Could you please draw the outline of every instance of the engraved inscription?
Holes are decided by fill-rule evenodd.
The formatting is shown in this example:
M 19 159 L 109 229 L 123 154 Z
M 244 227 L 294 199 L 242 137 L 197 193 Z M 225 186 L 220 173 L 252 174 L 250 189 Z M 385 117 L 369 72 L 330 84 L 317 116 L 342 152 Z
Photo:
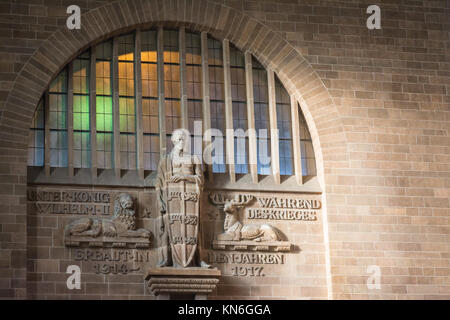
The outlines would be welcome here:
M 79 261 L 88 261 L 99 262 L 93 266 L 95 274 L 120 274 L 125 275 L 129 273 L 140 271 L 142 267 L 134 265 L 135 263 L 144 262 L 149 262 L 149 252 L 134 252 L 130 250 L 116 250 L 108 251 L 102 250 L 76 249 L 74 255 L 74 260 Z
M 257 219 L 280 220 L 292 220 L 313 221 L 317 221 L 317 213 L 314 211 L 301 211 L 297 210 L 275 209 L 249 208 L 247 208 L 245 212 L 246 218 L 251 219 Z
M 317 210 L 321 209 L 321 200 L 285 198 L 269 197 L 258 197 L 257 201 L 262 208 L 246 208 L 245 215 L 247 219 L 283 220 L 315 221 L 317 220 Z
M 233 277 L 234 276 L 238 276 L 245 277 L 249 276 L 250 277 L 257 277 L 266 276 L 263 272 L 263 267 L 261 266 L 233 266 L 231 269 Z
M 141 267 L 130 267 L 126 264 L 111 264 L 113 265 L 107 264 L 95 264 L 94 267 L 95 273 L 100 274 L 120 274 L 125 275 L 129 273 L 139 271 Z
M 264 208 L 280 208 L 303 209 L 316 209 L 316 210 L 321 208 L 321 202 L 318 200 L 308 200 L 288 198 L 284 198 L 270 197 L 268 198 L 258 197 L 258 203 Z
M 221 253 L 209 251 L 207 256 L 209 263 L 218 263 L 222 264 L 226 263 L 237 264 L 285 264 L 285 254 L 265 253 L 239 253 L 235 252 L 231 253 Z
M 27 195 L 28 201 L 34 202 L 36 211 L 41 214 L 69 214 L 92 215 L 110 215 L 110 194 L 106 192 L 78 191 L 44 191 L 28 190 Z

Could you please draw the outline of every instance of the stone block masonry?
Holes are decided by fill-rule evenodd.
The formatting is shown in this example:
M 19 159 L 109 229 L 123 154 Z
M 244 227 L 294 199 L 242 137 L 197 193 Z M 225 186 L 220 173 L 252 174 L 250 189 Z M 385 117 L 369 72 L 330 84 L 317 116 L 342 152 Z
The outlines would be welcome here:
M 60 231 L 67 219 L 63 214 L 43 215 L 31 213 L 27 201 L 27 142 L 33 114 L 39 100 L 53 77 L 80 52 L 103 39 L 136 27 L 164 21 L 176 22 L 196 31 L 206 31 L 219 39 L 227 39 L 244 51 L 248 50 L 266 66 L 275 72 L 291 94 L 300 101 L 313 141 L 322 193 L 322 213 L 313 221 L 285 220 L 292 242 L 302 244 L 294 264 L 288 255 L 284 264 L 262 264 L 263 271 L 252 265 L 222 265 L 227 275 L 214 297 L 313 299 L 450 299 L 450 134 L 450 81 L 449 2 L 444 0 L 396 0 L 372 1 L 381 7 L 381 30 L 369 30 L 366 26 L 368 2 L 362 0 L 344 1 L 168 0 L 70 1 L 82 8 L 81 30 L 68 31 L 66 27 L 66 1 L 7 1 L 0 2 L 0 297 L 7 299 L 62 298 L 70 299 L 133 298 L 153 298 L 147 291 L 142 277 L 134 271 L 139 263 L 131 257 L 147 260 L 130 249 L 121 255 L 121 261 L 105 261 L 79 260 L 81 267 L 92 271 L 82 276 L 81 290 L 67 290 L 65 270 L 74 260 L 68 248 L 53 245 L 62 241 Z M 379 266 L 380 289 L 368 289 L 368 266 Z M 155 251 L 151 248 L 150 265 L 156 265 Z

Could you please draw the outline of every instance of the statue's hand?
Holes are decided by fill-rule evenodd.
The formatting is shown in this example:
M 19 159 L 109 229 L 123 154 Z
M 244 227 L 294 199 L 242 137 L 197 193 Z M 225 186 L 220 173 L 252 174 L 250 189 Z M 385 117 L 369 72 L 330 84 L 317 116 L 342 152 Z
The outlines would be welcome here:
M 181 181 L 185 179 L 184 178 L 183 176 L 179 174 L 176 174 L 174 175 L 169 178 L 169 182 L 176 183 Z

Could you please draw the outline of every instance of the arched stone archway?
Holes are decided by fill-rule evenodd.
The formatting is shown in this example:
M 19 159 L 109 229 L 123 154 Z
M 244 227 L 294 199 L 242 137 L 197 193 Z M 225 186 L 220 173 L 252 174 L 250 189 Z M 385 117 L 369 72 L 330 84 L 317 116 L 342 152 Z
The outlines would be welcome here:
M 197 0 L 119 0 L 82 14 L 82 30 L 70 30 L 63 26 L 47 39 L 26 63 L 16 79 L 0 116 L 1 151 L 19 160 L 16 164 L 22 174 L 26 173 L 26 152 L 28 131 L 34 111 L 39 100 L 52 78 L 71 60 L 88 47 L 115 34 L 122 33 L 137 26 L 148 26 L 159 23 L 170 24 L 184 24 L 189 28 L 196 31 L 206 31 L 218 39 L 227 38 L 241 50 L 248 50 L 266 66 L 276 72 L 288 91 L 300 102 L 310 130 L 316 155 L 319 180 L 322 184 L 324 195 L 323 201 L 325 246 L 328 247 L 326 219 L 326 198 L 327 190 L 325 168 L 330 167 L 326 162 L 345 159 L 346 155 L 346 141 L 342 124 L 337 109 L 321 79 L 311 66 L 294 47 L 264 24 L 249 16 L 229 7 L 209 1 Z M 10 214 L 14 213 L 24 217 L 22 231 L 26 234 L 26 207 L 25 202 L 26 184 L 26 180 L 11 182 L 12 195 L 18 197 L 17 206 L 9 205 Z M 22 236 L 23 246 L 18 245 L 13 249 L 26 252 L 26 236 Z M 22 271 L 26 269 L 26 258 L 22 263 L 17 263 L 14 268 Z M 328 296 L 331 297 L 331 275 L 328 273 Z

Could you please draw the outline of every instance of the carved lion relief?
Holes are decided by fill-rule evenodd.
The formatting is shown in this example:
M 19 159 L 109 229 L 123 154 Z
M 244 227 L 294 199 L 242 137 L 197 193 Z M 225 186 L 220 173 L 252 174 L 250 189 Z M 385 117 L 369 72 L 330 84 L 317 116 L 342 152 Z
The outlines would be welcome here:
M 106 218 L 102 219 L 85 217 L 73 221 L 66 226 L 64 232 L 64 241 L 66 246 L 78 246 L 82 243 L 86 243 L 91 246 L 106 246 L 108 243 L 114 247 L 150 247 L 151 232 L 145 229 L 136 229 L 136 216 L 133 199 L 128 193 L 121 193 L 116 198 L 114 202 L 114 215 L 110 218 Z

